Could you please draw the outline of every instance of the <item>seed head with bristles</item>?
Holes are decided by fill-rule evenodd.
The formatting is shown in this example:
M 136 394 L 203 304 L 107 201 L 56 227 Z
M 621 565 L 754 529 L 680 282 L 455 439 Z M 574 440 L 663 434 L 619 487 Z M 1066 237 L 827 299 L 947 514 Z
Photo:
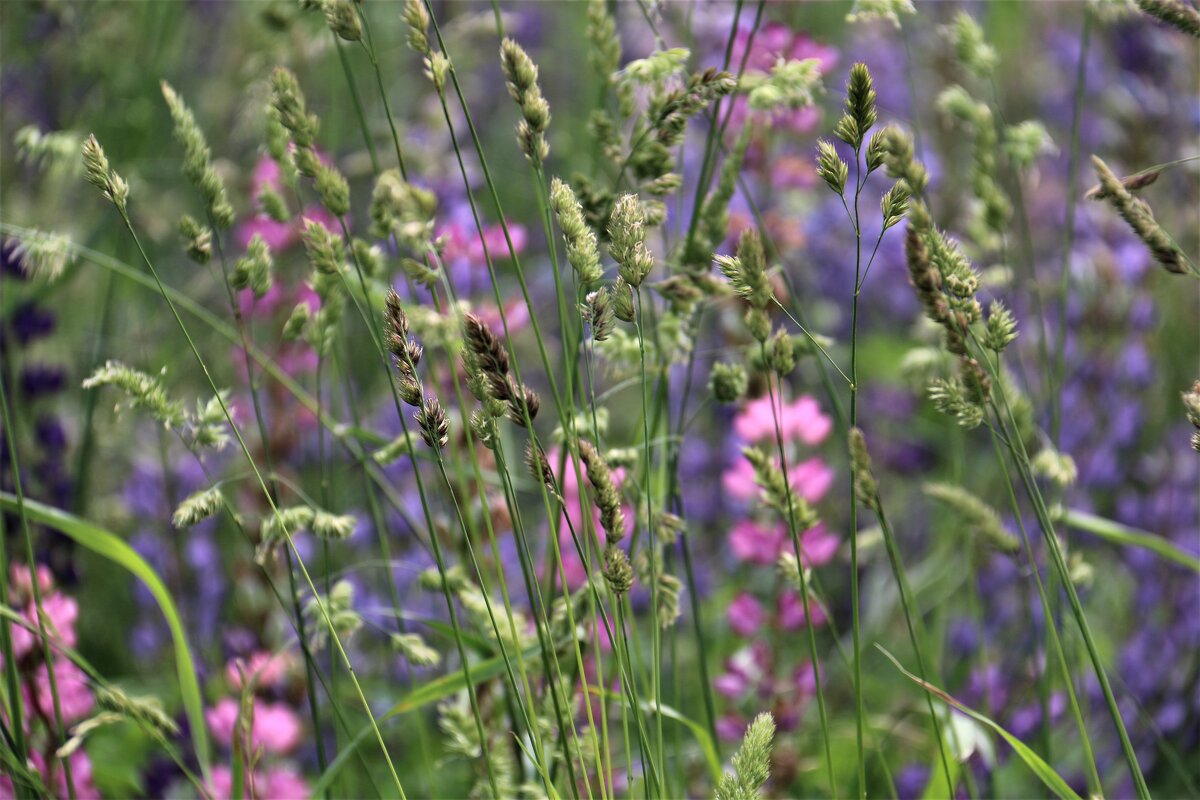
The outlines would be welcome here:
M 859 62 L 852 66 L 847 86 L 845 112 L 835 128 L 835 134 L 858 152 L 867 133 L 874 125 L 877 119 L 876 96 L 871 75 L 865 63 Z
M 185 214 L 181 218 L 179 224 L 179 231 L 189 258 L 199 264 L 207 264 L 211 258 L 212 252 L 212 231 L 206 226 L 202 225 L 189 215 Z
M 985 347 L 998 353 L 1003 351 L 1009 344 L 1017 338 L 1017 324 L 1013 313 L 998 300 L 993 302 L 990 306 L 982 341 Z
M 103 191 L 105 195 L 123 214 L 126 208 L 129 188 L 125 180 L 111 168 L 103 149 L 94 134 L 90 134 L 81 147 L 85 174 L 88 181 Z
M 502 67 L 510 95 L 522 110 L 523 119 L 518 123 L 517 132 L 518 143 L 529 161 L 535 165 L 543 162 L 549 154 L 549 148 L 544 135 L 550 121 L 550 110 L 538 84 L 538 69 L 525 51 L 514 40 L 506 38 L 502 41 L 500 53 Z
M 817 173 L 833 191 L 839 195 L 843 195 L 848 177 L 848 167 L 844 160 L 838 155 L 832 143 L 822 139 L 818 141 L 818 152 Z
M 1145 13 L 1161 21 L 1174 27 L 1178 30 L 1194 37 L 1200 38 L 1200 12 L 1190 5 L 1182 0 L 1135 0 L 1139 8 Z
M 1171 273 L 1184 274 L 1194 271 L 1194 267 L 1184 253 L 1156 220 L 1148 204 L 1134 196 L 1099 157 L 1093 155 L 1092 159 L 1102 191 L 1110 203 L 1140 239 L 1144 242 L 1158 262 Z
M 403 16 L 404 21 L 408 27 L 408 35 L 407 40 L 410 47 L 420 55 L 426 56 L 430 55 L 430 44 L 428 36 L 430 21 L 428 14 L 425 8 L 423 0 L 407 0 L 404 7 Z
M 269 246 L 259 233 L 255 233 L 248 244 L 246 255 L 236 262 L 231 277 L 231 283 L 235 288 L 242 289 L 250 288 L 256 297 L 260 298 L 268 292 L 272 283 L 273 260 Z
M 761 789 L 770 776 L 770 760 L 772 743 L 775 732 L 774 720 L 770 713 L 760 713 L 747 729 L 741 746 L 732 758 L 733 773 L 724 773 L 717 785 L 715 793 L 717 800 L 757 800 L 762 797 Z
M 204 135 L 196 121 L 192 112 L 177 93 L 167 82 L 162 81 L 161 89 L 174 124 L 174 135 L 184 149 L 183 171 L 185 176 L 204 196 L 210 212 L 217 225 L 225 229 L 233 223 L 234 213 L 227 199 L 225 187 L 212 165 L 210 151 Z
M 863 505 L 874 510 L 878 510 L 879 504 L 878 487 L 873 473 L 871 460 L 862 430 L 857 427 L 852 427 L 848 436 L 848 446 L 853 477 L 858 498 Z
M 421 431 L 422 438 L 428 446 L 436 450 L 444 448 L 448 443 L 449 426 L 445 412 L 437 398 L 430 396 L 424 398 L 423 404 L 414 417 Z
M 742 364 L 717 362 L 713 366 L 710 376 L 709 387 L 718 403 L 731 404 L 736 402 L 744 396 L 748 387 L 748 377 L 745 368 Z
M 585 287 L 600 280 L 602 272 L 595 233 L 585 221 L 582 208 L 570 186 L 557 177 L 552 180 L 550 199 L 558 223 L 563 233 L 568 260 L 581 282 Z
M 637 195 L 625 194 L 619 198 L 613 208 L 608 227 L 610 242 L 610 253 L 618 265 L 619 276 L 632 288 L 638 288 L 653 266 L 654 260 L 645 243 L 645 214 Z
M 323 275 L 335 275 L 341 271 L 343 262 L 343 241 L 341 236 L 330 231 L 324 224 L 312 219 L 305 219 L 305 225 L 302 234 L 302 240 L 310 263 L 317 273 Z
M 224 502 L 223 496 L 219 488 L 215 487 L 192 494 L 183 501 L 174 512 L 172 519 L 172 523 L 175 528 L 191 527 L 219 512 Z
M 588 294 L 581 308 L 581 314 L 591 327 L 593 341 L 605 341 L 611 335 L 615 322 L 615 310 L 612 300 L 612 289 L 603 287 Z
M 601 525 L 605 530 L 607 539 L 611 544 L 619 541 L 625 535 L 625 520 L 620 500 L 620 496 L 607 463 L 591 443 L 581 438 L 578 442 L 578 453 L 586 468 L 588 478 L 596 493 L 596 502 L 601 512 Z
M 969 531 L 980 538 L 982 542 L 996 549 L 1006 552 L 1015 552 L 1020 546 L 1018 540 L 1004 528 L 999 515 L 993 508 L 971 493 L 961 487 L 943 483 L 928 483 L 923 486 L 923 493 L 945 505 L 957 514 L 961 521 L 967 525 Z
M 305 99 L 295 75 L 289 70 L 283 67 L 277 67 L 273 72 L 271 78 L 271 103 L 278 116 L 279 121 L 288 132 L 298 148 L 311 148 L 314 143 L 319 125 L 317 117 L 307 112 Z
M 330 29 L 341 39 L 353 42 L 361 40 L 363 32 L 361 23 L 354 3 L 349 0 L 324 0 L 323 11 Z
M 634 578 L 633 568 L 626 553 L 614 542 L 610 541 L 605 550 L 604 576 L 610 589 L 614 594 L 619 596 L 627 594 L 631 589 Z
M 1200 380 L 1197 380 L 1188 392 L 1182 394 L 1183 402 L 1187 412 L 1187 417 L 1189 421 L 1196 429 L 1192 436 L 1191 442 L 1193 449 L 1200 451 Z

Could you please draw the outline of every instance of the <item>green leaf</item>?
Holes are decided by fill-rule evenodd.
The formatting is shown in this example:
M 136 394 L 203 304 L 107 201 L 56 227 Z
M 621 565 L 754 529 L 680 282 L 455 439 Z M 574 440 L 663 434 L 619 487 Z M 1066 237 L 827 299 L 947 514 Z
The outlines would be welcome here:
M 196 756 L 206 777 L 209 771 L 210 749 L 196 669 L 179 614 L 164 583 L 155 571 L 136 551 L 115 535 L 93 524 L 61 510 L 26 498 L 23 510 L 30 520 L 57 530 L 93 552 L 112 561 L 134 575 L 146 585 L 165 617 L 174 645 L 177 676 L 183 704 L 188 720 Z M 19 509 L 18 499 L 12 494 L 0 492 L 0 507 L 15 512 Z
M 1200 574 L 1200 560 L 1177 547 L 1166 538 L 1120 524 L 1098 516 L 1077 510 L 1063 510 L 1056 516 L 1071 527 L 1088 532 L 1113 544 L 1143 548 Z
M 942 700 L 973 719 L 996 732 L 1011 746 L 1018 756 L 1047 787 L 1063 800 L 1081 800 L 1061 776 L 1036 753 L 1008 731 L 985 715 L 966 706 L 944 691 L 907 671 L 893 655 L 877 643 L 876 648 L 887 657 L 902 674 L 934 696 Z

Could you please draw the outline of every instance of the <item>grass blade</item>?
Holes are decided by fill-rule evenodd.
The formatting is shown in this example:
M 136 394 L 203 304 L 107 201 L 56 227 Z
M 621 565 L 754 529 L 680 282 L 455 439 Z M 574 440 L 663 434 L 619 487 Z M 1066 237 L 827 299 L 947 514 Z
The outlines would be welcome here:
M 1082 800 L 1055 770 L 1023 742 L 987 716 L 963 704 L 944 691 L 907 671 L 893 655 L 877 643 L 876 648 L 905 676 L 932 695 L 942 700 L 973 719 L 993 730 L 1006 741 L 1018 756 L 1041 781 L 1048 788 L 1064 800 Z

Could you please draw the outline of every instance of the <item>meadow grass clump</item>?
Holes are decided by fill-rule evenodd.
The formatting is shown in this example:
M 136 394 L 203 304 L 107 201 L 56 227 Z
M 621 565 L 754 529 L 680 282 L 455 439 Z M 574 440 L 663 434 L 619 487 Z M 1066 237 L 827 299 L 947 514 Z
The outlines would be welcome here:
M 697 797 L 1198 797 L 1199 404 L 1196 292 L 1173 290 L 1197 275 L 1195 120 L 1176 99 L 1195 96 L 1193 8 L 1185 2 L 948 5 L 860 0 L 844 9 L 769 3 L 386 4 L 328 0 L 242 4 L 17 3 L 5 11 L 5 111 L 0 238 L 0 795 L 18 797 Z

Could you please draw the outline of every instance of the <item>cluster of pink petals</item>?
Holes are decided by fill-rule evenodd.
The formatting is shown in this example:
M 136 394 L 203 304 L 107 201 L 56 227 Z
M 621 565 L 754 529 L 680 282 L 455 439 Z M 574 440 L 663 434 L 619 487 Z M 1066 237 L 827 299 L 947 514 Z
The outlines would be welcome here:
M 810 503 L 815 503 L 821 500 L 832 486 L 835 476 L 834 470 L 819 457 L 814 457 L 795 463 L 789 463 L 787 473 L 790 485 L 797 496 Z M 755 481 L 754 469 L 746 459 L 740 457 L 723 474 L 722 479 L 725 490 L 733 497 L 743 500 L 750 500 L 759 496 L 761 490 Z
M 745 638 L 756 637 L 769 620 L 768 613 L 759 600 L 747 592 L 741 592 L 727 609 L 727 621 L 734 633 Z M 799 593 L 789 589 L 782 592 L 777 599 L 773 622 L 779 629 L 791 632 L 800 630 L 808 624 L 808 617 L 805 613 L 803 603 Z M 810 596 L 813 626 L 822 627 L 828 620 L 822 607 Z
M 77 666 L 58 651 L 59 647 L 74 647 L 77 639 L 76 628 L 79 611 L 77 601 L 56 590 L 50 571 L 40 564 L 33 573 L 25 566 L 14 564 L 10 570 L 9 582 L 10 602 L 21 610 L 21 615 L 33 629 L 20 625 L 10 626 L 14 657 L 22 662 L 23 683 L 21 688 L 25 712 L 26 735 L 31 735 L 38 720 L 54 720 L 56 713 L 53 690 L 57 691 L 59 712 L 65 725 L 71 725 L 87 717 L 93 710 L 95 702 L 88 676 Z M 82 800 L 100 797 L 92 779 L 92 765 L 82 747 L 69 757 L 74 795 Z M 56 758 L 48 762 L 36 749 L 30 751 L 31 762 L 48 786 L 54 787 L 57 796 L 65 797 L 69 794 L 64 770 Z M 0 775 L 0 798 L 14 797 L 14 788 L 9 778 Z M 50 662 L 46 663 L 38 623 L 44 626 L 50 646 Z M 39 615 L 33 591 L 35 575 L 43 613 Z
M 800 630 L 808 624 L 808 616 L 805 611 L 801 595 L 794 590 L 788 589 L 781 594 L 777 606 L 777 619 L 779 627 L 788 632 Z M 810 595 L 810 605 L 812 624 L 817 628 L 821 627 L 828 621 L 823 607 Z
M 226 677 L 232 687 L 240 691 L 243 687 L 243 674 L 256 689 L 276 689 L 282 687 L 289 678 L 293 671 L 295 660 L 289 652 L 272 653 L 265 651 L 254 652 L 247 660 L 237 659 L 226 665 Z
M 310 796 L 310 790 L 306 781 L 290 767 L 282 766 L 273 766 L 251 774 L 243 791 L 243 797 L 237 800 L 250 800 L 250 798 L 268 798 L 272 800 L 304 800 Z M 211 782 L 209 788 L 214 800 L 232 800 L 233 784 L 232 772 L 228 766 L 221 765 L 213 768 Z
M 733 421 L 734 430 L 742 439 L 752 444 L 776 440 L 776 417 L 780 433 L 785 441 L 799 441 L 812 447 L 824 441 L 832 430 L 832 419 L 822 411 L 818 402 L 811 395 L 802 395 L 788 405 L 780 403 L 772 410 L 771 398 L 769 394 L 757 399 L 748 401 Z
M 746 63 L 747 71 L 768 73 L 779 59 L 792 60 L 818 59 L 821 73 L 826 76 L 837 63 L 838 55 L 836 48 L 818 43 L 806 34 L 797 32 L 785 24 L 775 22 L 761 26 L 751 39 L 751 29 L 742 26 L 736 35 L 730 63 L 740 65 L 749 47 L 749 57 Z M 813 131 L 820 119 L 820 111 L 816 106 L 775 113 L 772 123 L 773 128 L 783 127 L 801 133 Z M 746 118 L 750 113 L 746 97 L 740 94 L 735 101 L 728 130 L 735 132 L 740 131 Z
M 506 323 L 508 333 L 512 334 L 522 330 L 529 326 L 530 320 L 529 309 L 521 297 L 511 299 L 503 305 L 503 319 L 498 307 L 491 303 L 480 303 L 474 310 L 477 316 L 494 331 L 498 333 L 504 332 Z
M 442 256 L 446 262 L 464 261 L 486 272 L 486 262 L 488 255 L 495 261 L 509 259 L 510 252 L 503 225 L 498 224 L 483 224 L 482 237 L 473 222 L 461 224 L 455 220 L 437 227 L 436 234 L 442 241 Z M 528 240 L 528 234 L 525 227 L 519 223 L 507 222 L 508 232 L 512 242 L 512 251 L 518 256 L 525 251 Z
M 303 727 L 300 718 L 290 707 L 279 703 L 269 703 L 255 698 L 252 708 L 252 721 L 250 729 L 250 744 L 252 750 L 262 749 L 267 754 L 286 755 L 292 752 L 302 740 Z M 225 746 L 231 746 L 237 725 L 239 713 L 239 700 L 232 698 L 224 698 L 204 713 L 215 740 Z
M 75 624 L 78 616 L 78 606 L 75 600 L 58 592 L 48 592 L 44 587 L 41 591 L 42 606 L 46 633 L 52 641 L 60 642 L 69 647 L 74 647 L 76 642 Z M 24 658 L 38 643 L 39 635 L 23 626 L 13 625 L 11 631 L 14 654 L 18 659 Z M 35 602 L 31 598 L 21 615 L 36 628 L 40 624 Z
M 810 395 L 802 395 L 789 404 L 781 403 L 773 408 L 769 395 L 761 398 L 748 401 L 735 418 L 733 424 L 735 434 L 745 443 L 765 445 L 772 452 L 779 433 L 787 444 L 797 443 L 809 446 L 818 445 L 827 438 L 832 429 L 832 419 L 822 411 L 818 402 Z M 835 473 L 819 456 L 806 459 L 789 461 L 787 475 L 790 484 L 799 497 L 810 503 L 815 503 L 822 499 L 832 485 Z M 733 497 L 744 500 L 756 498 L 760 491 L 755 481 L 754 469 L 746 459 L 739 457 L 723 475 L 723 487 Z
M 781 522 L 770 525 L 763 525 L 751 520 L 742 520 L 735 524 L 729 536 L 730 547 L 735 557 L 744 562 L 765 566 L 774 565 L 783 553 L 795 553 L 786 525 Z M 800 534 L 800 550 L 802 563 L 807 567 L 821 566 L 833 559 L 839 545 L 838 538 L 829 532 L 823 521 Z
M 56 762 L 48 768 L 44 755 L 35 748 L 28 753 L 33 767 L 47 782 L 49 788 L 53 788 L 53 797 L 64 798 L 71 796 L 70 787 L 73 788 L 75 800 L 100 800 L 101 796 L 93 781 L 93 769 L 89 756 L 81 749 L 77 750 L 68 757 L 70 767 L 72 787 L 67 786 L 66 771 Z M 14 800 L 17 796 L 11 778 L 0 773 L 0 800 Z M 49 778 L 52 771 L 54 778 Z
M 785 730 L 790 728 L 799 718 L 816 691 L 815 673 L 810 662 L 804 662 L 779 678 L 771 647 L 765 641 L 758 641 L 737 651 L 727 661 L 725 671 L 715 679 L 714 686 L 717 692 L 735 704 L 745 702 L 760 711 L 766 702 Z M 718 734 L 722 739 L 732 741 L 741 740 L 750 719 L 731 711 L 717 720 Z
M 90 714 L 95 704 L 87 675 L 73 663 L 60 656 L 56 656 L 53 665 L 54 686 L 57 690 L 59 706 L 64 724 L 78 722 Z M 31 682 L 26 684 L 24 694 L 27 711 L 33 709 L 44 718 L 53 720 L 55 713 L 53 694 L 49 671 L 44 663 L 37 667 Z

